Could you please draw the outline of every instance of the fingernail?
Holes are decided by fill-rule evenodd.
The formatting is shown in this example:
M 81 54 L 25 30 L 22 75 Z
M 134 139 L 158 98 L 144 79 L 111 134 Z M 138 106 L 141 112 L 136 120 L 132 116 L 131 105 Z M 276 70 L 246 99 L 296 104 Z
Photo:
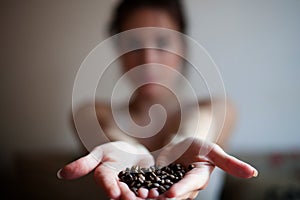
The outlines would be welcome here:
M 257 177 L 258 176 L 258 172 L 255 168 L 253 171 L 253 177 Z
M 62 169 L 59 169 L 57 172 L 57 178 L 59 179 L 63 179 L 62 175 L 61 174 Z

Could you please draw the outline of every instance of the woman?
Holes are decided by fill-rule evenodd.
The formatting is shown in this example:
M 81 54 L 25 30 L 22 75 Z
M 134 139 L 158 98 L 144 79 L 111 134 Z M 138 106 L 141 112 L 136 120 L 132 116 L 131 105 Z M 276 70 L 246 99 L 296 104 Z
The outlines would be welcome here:
M 123 117 L 123 123 L 116 123 L 115 114 L 122 122 L 122 112 L 127 109 L 126 105 L 117 108 L 115 113 L 110 105 L 103 103 L 97 103 L 96 108 L 99 122 L 110 142 L 99 141 L 99 145 L 89 154 L 67 165 L 58 172 L 59 178 L 71 179 L 78 178 L 94 170 L 95 181 L 104 189 L 109 198 L 117 199 L 173 198 L 180 199 L 196 198 L 200 190 L 204 189 L 208 183 L 210 175 L 216 166 L 233 175 L 244 178 L 249 178 L 257 175 L 257 170 L 245 163 L 227 154 L 222 150 L 229 135 L 234 119 L 234 112 L 232 106 L 227 105 L 227 113 L 224 125 L 221 132 L 215 135 L 220 135 L 218 140 L 214 139 L 209 141 L 205 141 L 209 127 L 207 119 L 212 117 L 211 107 L 213 103 L 217 106 L 218 102 L 204 101 L 197 102 L 197 106 L 201 111 L 201 117 L 193 113 L 193 108 L 188 103 L 184 105 L 187 112 L 181 112 L 180 103 L 174 94 L 167 88 L 154 82 L 164 81 L 168 86 L 176 88 L 179 84 L 178 74 L 169 72 L 173 70 L 181 74 L 185 74 L 186 69 L 182 58 L 177 54 L 162 50 L 147 48 L 138 48 L 134 51 L 126 52 L 121 58 L 122 70 L 124 74 L 133 70 L 140 66 L 144 66 L 141 70 L 129 77 L 133 85 L 137 85 L 140 78 L 147 83 L 136 89 L 129 102 L 129 108 L 130 116 L 137 125 L 144 126 L 150 123 L 148 111 L 153 105 L 158 104 L 164 107 L 167 117 L 163 126 L 156 134 L 143 136 L 138 128 L 127 129 L 131 134 L 126 133 L 120 126 L 127 126 L 126 117 Z M 111 34 L 120 33 L 124 31 L 147 27 L 161 28 L 186 33 L 186 24 L 180 0 L 122 0 L 116 9 L 110 28 Z M 149 166 L 154 164 L 159 165 L 165 165 L 173 161 L 186 165 L 193 163 L 196 167 L 187 174 L 182 180 L 175 184 L 161 196 L 156 189 L 148 190 L 144 188 L 139 189 L 137 197 L 126 184 L 119 181 L 117 176 L 118 172 L 115 168 L 121 169 L 126 166 L 135 165 Z M 176 48 L 177 52 L 185 53 L 185 41 L 172 36 L 172 34 L 163 36 L 154 32 L 150 34 L 137 34 L 132 37 L 119 38 L 118 45 L 119 49 L 135 46 L 144 46 L 144 43 L 150 43 L 161 49 Z M 200 126 L 194 134 L 189 134 L 190 127 L 196 124 Z M 215 124 L 221 125 L 219 120 L 213 118 Z M 163 66 L 167 66 L 169 70 L 163 70 Z M 197 120 L 207 123 L 197 124 Z M 159 118 L 161 113 L 153 118 Z M 126 149 L 126 153 L 119 150 Z M 181 123 L 185 128 L 180 128 Z M 174 133 L 179 133 L 177 138 Z M 204 150 L 205 154 L 200 153 Z

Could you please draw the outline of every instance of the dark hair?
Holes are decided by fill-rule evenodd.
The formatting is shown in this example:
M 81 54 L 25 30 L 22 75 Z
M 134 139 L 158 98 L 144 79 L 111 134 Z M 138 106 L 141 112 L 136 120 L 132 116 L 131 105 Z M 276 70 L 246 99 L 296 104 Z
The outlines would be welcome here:
M 184 10 L 182 5 L 181 0 L 121 0 L 119 4 L 117 6 L 114 11 L 112 20 L 109 27 L 109 34 L 112 35 L 122 32 L 122 24 L 126 19 L 129 14 L 127 13 L 132 13 L 133 11 L 137 9 L 146 7 L 155 8 L 161 9 L 167 11 L 173 19 L 177 22 L 178 22 L 179 27 L 179 31 L 183 33 L 186 33 L 186 23 Z

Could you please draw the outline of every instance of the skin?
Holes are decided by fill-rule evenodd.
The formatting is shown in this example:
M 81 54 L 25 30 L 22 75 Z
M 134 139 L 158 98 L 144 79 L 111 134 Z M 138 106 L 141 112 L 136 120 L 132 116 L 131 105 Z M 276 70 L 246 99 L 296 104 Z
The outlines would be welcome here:
M 235 113 L 232 104 L 228 103 L 225 123 L 218 141 L 214 143 L 202 140 L 200 132 L 197 138 L 192 138 L 186 135 L 183 140 L 173 143 L 154 156 L 151 152 L 160 148 L 170 141 L 171 133 L 177 132 L 178 127 L 175 125 L 180 123 L 179 105 L 174 95 L 167 89 L 155 84 L 150 84 L 139 88 L 135 93 L 131 100 L 129 109 L 132 119 L 138 124 L 142 126 L 149 123 L 148 109 L 154 104 L 160 104 L 165 108 L 168 115 L 164 128 L 154 136 L 150 138 L 132 138 L 123 133 L 114 122 L 111 109 L 109 105 L 101 103 L 97 103 L 96 107 L 98 120 L 101 126 L 113 142 L 100 145 L 87 155 L 63 167 L 58 173 L 58 178 L 69 179 L 75 179 L 83 176 L 93 171 L 96 182 L 106 193 L 109 198 L 116 199 L 138 199 L 153 198 L 160 199 L 173 198 L 180 199 L 195 198 L 200 190 L 205 188 L 209 180 L 210 175 L 215 167 L 219 167 L 228 173 L 241 178 L 249 178 L 257 176 L 257 170 L 248 164 L 225 153 L 221 147 L 225 147 L 226 142 L 229 136 L 235 117 Z M 158 192 L 153 189 L 149 191 L 143 188 L 138 191 L 139 197 L 137 197 L 130 190 L 126 184 L 119 181 L 117 176 L 119 171 L 125 168 L 124 161 L 127 161 L 127 166 L 138 165 L 148 167 L 154 164 L 163 165 L 169 161 L 175 153 L 188 143 L 190 147 L 175 161 L 186 166 L 192 163 L 197 167 L 188 172 L 186 176 L 180 181 L 172 186 L 167 192 L 159 196 Z M 151 63 L 157 63 L 169 66 L 173 69 L 183 73 L 182 59 L 178 56 L 174 54 L 154 49 L 149 49 L 145 50 L 140 50 L 125 54 L 122 58 L 122 69 L 124 73 L 139 65 Z M 159 9 L 149 8 L 141 8 L 131 13 L 126 19 L 123 24 L 122 29 L 125 30 L 142 27 L 160 27 L 175 30 L 179 30 L 178 25 L 165 11 Z M 143 78 L 156 79 L 164 78 L 169 84 L 176 84 L 176 76 L 167 73 L 165 74 L 158 73 L 151 68 L 142 73 Z M 198 102 L 200 109 L 205 110 L 207 117 L 211 115 L 210 108 L 212 103 L 208 101 Z M 175 47 L 183 51 L 184 47 L 180 41 L 177 41 L 178 45 Z M 150 37 L 145 37 L 139 36 L 139 41 L 147 41 Z M 117 146 L 123 146 L 123 149 L 130 149 L 130 152 L 124 152 Z M 154 35 L 153 43 L 160 36 Z M 128 45 L 121 41 L 119 45 Z M 130 80 L 135 84 L 135 77 Z M 206 154 L 200 153 L 206 149 Z M 175 43 L 170 39 L 169 43 Z M 133 152 L 141 152 L 138 154 Z
M 144 49 L 125 54 L 122 58 L 123 67 L 123 71 L 126 72 L 131 69 L 135 67 L 143 64 L 154 63 L 158 63 L 169 67 L 180 72 L 182 71 L 182 59 L 178 56 L 174 54 L 164 51 L 153 49 Z M 127 18 L 123 23 L 122 30 L 129 30 L 137 28 L 146 27 L 154 27 L 165 28 L 177 31 L 179 30 L 177 23 L 168 15 L 165 11 L 161 10 L 145 8 L 142 8 L 130 14 Z M 170 95 L 166 89 L 157 85 L 151 84 L 140 88 L 137 92 L 138 99 L 136 100 L 143 103 L 142 107 L 144 107 L 145 103 L 151 103 L 155 101 L 163 102 L 164 97 Z M 178 52 L 182 52 L 183 50 L 182 44 L 179 43 L 177 39 L 169 35 L 150 34 L 148 35 L 137 35 L 135 39 L 141 43 L 150 43 L 162 48 L 168 49 L 172 48 L 172 44 L 179 44 L 175 47 Z M 161 74 L 163 71 L 154 71 L 153 69 L 149 69 L 143 73 L 145 79 L 154 80 L 162 78 L 169 80 L 167 82 L 174 83 L 176 77 L 169 73 L 165 73 Z
M 126 142 L 115 142 L 105 144 L 99 146 L 87 155 L 63 167 L 58 173 L 58 177 L 69 180 L 81 177 L 93 171 L 96 182 L 106 192 L 107 196 L 113 199 L 135 199 L 156 198 L 160 199 L 173 198 L 180 199 L 195 198 L 200 190 L 204 189 L 209 181 L 209 177 L 215 166 L 218 167 L 231 174 L 234 176 L 241 178 L 249 178 L 257 176 L 257 170 L 248 164 L 233 157 L 224 152 L 219 146 L 213 143 L 207 143 L 203 141 L 192 138 L 187 138 L 187 139 L 177 144 L 163 152 L 158 157 L 158 165 L 165 155 L 168 155 L 175 150 L 181 148 L 184 143 L 192 141 L 192 143 L 188 149 L 176 162 L 186 166 L 191 163 L 192 163 L 197 167 L 188 172 L 182 180 L 172 186 L 167 192 L 160 196 L 155 190 L 148 191 L 144 189 L 139 189 L 139 197 L 137 197 L 130 190 L 126 184 L 119 181 L 117 175 L 119 170 L 121 170 L 124 160 L 120 159 L 120 150 L 114 146 Z M 139 156 L 127 154 L 125 159 L 130 161 L 129 165 L 151 166 L 154 161 L 150 153 L 127 142 L 128 148 L 136 148 L 137 151 L 141 151 L 144 153 Z M 202 156 L 197 152 L 204 147 L 210 149 L 209 154 Z M 120 169 L 115 170 L 108 166 L 120 166 Z

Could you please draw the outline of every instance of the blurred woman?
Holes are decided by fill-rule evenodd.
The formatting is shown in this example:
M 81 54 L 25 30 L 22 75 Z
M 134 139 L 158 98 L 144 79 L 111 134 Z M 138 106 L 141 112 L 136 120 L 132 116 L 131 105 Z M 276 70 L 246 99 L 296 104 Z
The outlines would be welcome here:
M 187 67 L 182 57 L 175 53 L 163 49 L 172 49 L 184 55 L 186 51 L 186 45 L 184 40 L 173 35 L 173 31 L 185 34 L 187 26 L 182 6 L 180 0 L 122 0 L 116 8 L 110 26 L 110 34 L 114 35 L 125 31 L 148 27 L 163 28 L 162 30 L 172 30 L 168 32 L 162 31 L 137 32 L 127 37 L 121 37 L 117 47 L 121 49 L 136 49 L 121 56 L 122 73 L 126 74 L 140 66 L 144 67 L 129 77 L 133 87 L 137 87 L 132 96 L 128 105 L 124 103 L 121 107 L 115 108 L 122 124 L 117 124 L 114 117 L 113 109 L 110 104 L 97 102 L 96 107 L 97 116 L 100 124 L 110 142 L 99 141 L 99 146 L 89 154 L 65 166 L 58 174 L 60 178 L 71 179 L 80 177 L 94 170 L 96 182 L 104 189 L 109 198 L 116 199 L 174 198 L 179 199 L 197 198 L 199 191 L 203 190 L 199 196 L 204 193 L 212 172 L 216 166 L 233 175 L 244 178 L 249 178 L 257 175 L 257 171 L 249 165 L 227 154 L 222 150 L 230 134 L 231 128 L 234 122 L 234 110 L 231 104 L 226 104 L 226 117 L 224 125 L 220 120 L 212 117 L 212 104 L 218 105 L 218 101 L 214 102 L 209 100 L 196 102 L 197 107 L 201 110 L 201 115 L 195 114 L 192 104 L 187 103 L 183 105 L 186 111 L 182 112 L 181 105 L 176 96 L 170 89 L 158 83 L 164 82 L 168 86 L 176 88 L 180 87 L 179 74 L 186 74 Z M 180 181 L 172 186 L 168 191 L 161 195 L 154 189 L 148 190 L 144 188 L 139 189 L 137 197 L 128 186 L 118 180 L 116 167 L 134 165 L 166 165 L 171 159 L 186 166 L 192 163 L 197 167 L 192 170 Z M 156 104 L 162 105 L 167 116 L 161 129 L 154 134 L 142 132 L 130 124 L 127 115 L 122 115 L 128 109 L 133 122 L 138 126 L 145 127 L 154 119 L 159 119 L 161 112 L 149 119 L 149 109 Z M 216 120 L 211 123 L 223 128 L 217 133 L 213 133 L 208 119 Z M 116 146 L 121 147 L 131 152 L 139 152 L 139 154 L 123 154 Z M 215 187 L 210 195 L 219 193 L 217 185 L 223 179 L 216 179 Z M 213 137 L 213 140 L 206 141 L 208 132 L 219 137 Z M 128 127 L 129 134 L 119 126 Z M 204 149 L 208 150 L 206 154 L 199 154 Z M 213 200 L 212 196 L 202 198 Z M 141 80 L 146 84 L 138 85 Z M 149 46 L 156 48 L 138 48 Z M 198 129 L 190 129 L 196 125 Z

